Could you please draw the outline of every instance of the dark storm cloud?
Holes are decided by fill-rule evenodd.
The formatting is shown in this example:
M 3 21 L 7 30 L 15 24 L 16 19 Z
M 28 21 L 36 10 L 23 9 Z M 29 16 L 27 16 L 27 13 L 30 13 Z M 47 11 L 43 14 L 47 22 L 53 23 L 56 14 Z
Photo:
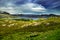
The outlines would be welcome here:
M 9 3 L 9 2 L 14 3 L 14 0 L 0 0 L 0 7 L 5 6 Z
M 40 4 L 46 8 L 49 9 L 54 9 L 57 8 L 55 9 L 59 8 L 60 9 L 59 5 L 60 7 L 60 0 L 19 0 L 14 3 L 18 5 L 19 5 L 29 2 Z
M 26 3 L 27 1 L 28 0 L 23 1 L 25 0 L 19 0 L 15 1 L 16 6 L 17 5 L 20 5 Z
M 35 0 L 34 2 L 38 4 L 41 4 L 45 7 L 49 9 L 52 9 L 57 7 L 57 9 L 60 5 L 60 0 Z
M 60 9 L 60 0 L 0 0 L 0 6 L 4 6 L 9 2 L 13 3 L 18 6 L 19 5 L 21 5 L 29 2 L 34 3 L 40 4 L 46 8 L 49 9 Z

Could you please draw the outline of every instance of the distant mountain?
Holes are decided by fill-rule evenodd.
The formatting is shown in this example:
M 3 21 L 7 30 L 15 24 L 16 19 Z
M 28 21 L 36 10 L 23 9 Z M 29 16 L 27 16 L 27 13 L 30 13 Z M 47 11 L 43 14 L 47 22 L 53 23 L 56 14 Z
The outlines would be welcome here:
M 60 15 L 50 14 L 49 15 L 47 14 L 36 15 L 28 14 L 15 14 L 11 15 L 14 16 L 25 17 L 37 18 L 44 17 L 42 18 L 46 17 L 50 17 L 53 16 L 60 17 Z
M 28 14 L 11 14 L 7 12 L 4 12 L 0 11 L 0 18 L 12 18 L 23 17 L 34 18 L 44 18 L 53 16 L 54 17 L 60 17 L 60 15 L 50 14 L 49 15 L 47 14 L 36 15 Z
M 4 11 L 0 11 L 0 14 L 8 14 L 9 16 L 10 13 Z
M 14 16 L 12 16 L 7 12 L 0 11 L 0 18 L 12 18 Z

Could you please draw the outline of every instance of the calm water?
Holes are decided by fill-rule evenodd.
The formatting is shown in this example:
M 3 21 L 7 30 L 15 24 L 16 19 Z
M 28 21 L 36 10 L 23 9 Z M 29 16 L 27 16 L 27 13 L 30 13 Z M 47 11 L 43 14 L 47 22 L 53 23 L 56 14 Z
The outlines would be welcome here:
M 40 18 L 49 18 L 45 16 L 41 17 L 29 17 L 21 16 L 17 18 L 11 18 L 14 19 L 31 19 L 36 20 Z
M 28 19 L 34 19 L 35 20 L 39 18 L 28 17 L 21 17 L 19 18 Z
M 47 16 L 39 17 L 27 17 L 21 16 L 17 19 L 21 18 L 26 19 L 31 19 L 36 20 L 40 18 L 49 18 Z
M 19 17 L 17 18 L 11 18 L 14 19 L 31 19 L 36 20 L 40 18 L 36 18 L 26 17 Z

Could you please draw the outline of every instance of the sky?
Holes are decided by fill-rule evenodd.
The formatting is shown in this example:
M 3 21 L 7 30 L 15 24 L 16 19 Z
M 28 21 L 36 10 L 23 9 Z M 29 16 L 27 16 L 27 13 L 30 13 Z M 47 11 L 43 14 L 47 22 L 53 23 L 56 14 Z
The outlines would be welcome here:
M 59 16 L 60 12 L 60 0 L 0 0 L 0 11 L 5 11 L 11 14 L 39 14 L 37 15 L 42 14 L 58 14 Z

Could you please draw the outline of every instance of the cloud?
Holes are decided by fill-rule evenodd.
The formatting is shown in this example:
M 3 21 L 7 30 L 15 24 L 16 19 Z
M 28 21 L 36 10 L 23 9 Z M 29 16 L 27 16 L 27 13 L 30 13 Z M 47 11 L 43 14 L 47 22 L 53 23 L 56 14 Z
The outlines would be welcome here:
M 56 8 L 57 11 L 57 8 L 60 10 L 60 9 L 59 9 L 60 7 L 59 8 L 60 4 L 59 3 L 60 3 L 60 1 L 59 0 L 51 0 L 50 2 L 49 0 L 0 0 L 0 10 L 4 11 L 9 12 L 10 14 L 43 14 L 43 13 L 47 13 L 48 14 L 50 13 L 50 9 L 52 9 L 53 10 L 53 8 Z M 44 5 L 44 6 L 41 6 Z M 51 11 L 54 12 L 54 11 Z M 47 7 L 45 8 L 45 7 Z M 47 11 L 47 10 L 49 10 Z M 47 9 L 46 9 L 47 8 Z M 48 11 L 49 11 L 49 12 Z M 56 14 L 57 14 L 57 13 Z
M 0 0 L 0 6 L 3 7 L 1 6 L 6 6 L 6 4 L 10 2 L 13 3 L 18 6 L 21 5 L 25 4 L 26 3 L 30 3 L 28 2 L 32 3 L 35 3 L 40 5 L 40 4 L 47 8 L 48 9 L 50 9 L 55 8 L 60 6 L 60 0 L 49 0 L 51 1 L 47 0 Z
M 16 10 L 15 10 L 14 6 L 16 6 L 12 3 L 10 2 L 8 3 L 4 6 L 0 7 L 1 12 L 2 11 L 5 11 L 9 13 L 14 14 Z
M 51 9 L 55 8 L 60 6 L 60 1 L 58 1 L 53 3 L 48 7 Z
M 41 5 L 36 4 L 32 3 L 28 3 L 18 6 L 17 6 L 14 4 L 10 2 L 5 5 L 6 6 L 0 7 L 0 10 L 8 12 L 12 14 L 26 14 L 24 13 L 28 14 L 26 13 L 31 14 L 41 12 L 46 12 L 46 9 Z
M 45 12 L 47 10 L 41 5 L 35 5 L 32 7 L 32 11 L 39 12 Z
M 21 10 L 28 12 L 26 11 L 35 12 L 45 12 L 47 10 L 41 5 L 40 5 L 32 3 L 28 3 L 24 4 L 20 6 Z

